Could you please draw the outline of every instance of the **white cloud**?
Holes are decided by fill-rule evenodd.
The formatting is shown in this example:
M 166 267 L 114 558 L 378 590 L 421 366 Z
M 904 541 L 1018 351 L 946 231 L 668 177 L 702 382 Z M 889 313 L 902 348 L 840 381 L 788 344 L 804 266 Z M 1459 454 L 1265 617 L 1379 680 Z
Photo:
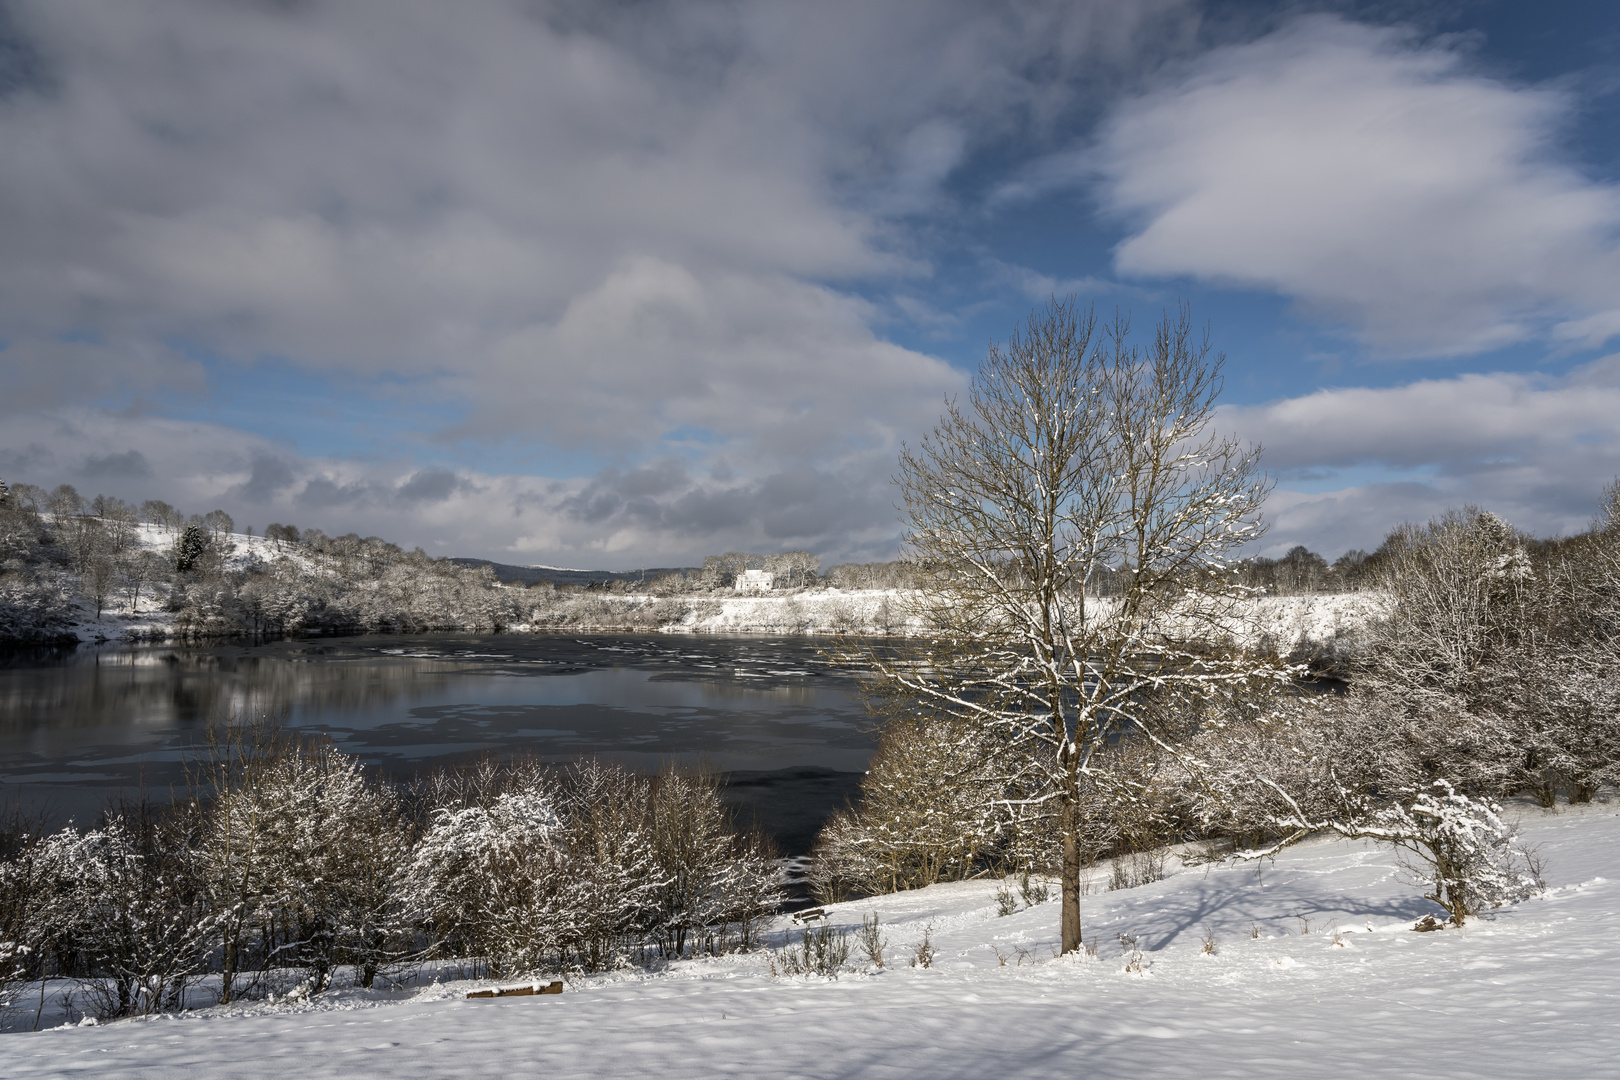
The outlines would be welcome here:
M 635 468 L 606 468 L 589 477 L 564 480 L 395 461 L 364 461 L 301 457 L 287 447 L 216 424 L 70 409 L 15 415 L 0 433 L 0 477 L 46 486 L 72 482 L 85 495 L 104 493 L 136 502 L 159 497 L 192 514 L 223 508 L 243 527 L 261 529 L 271 521 L 379 536 L 438 555 L 484 556 L 500 561 L 615 569 L 641 565 L 698 564 L 705 555 L 736 548 L 763 551 L 808 548 L 832 561 L 892 558 L 899 533 L 884 484 L 893 454 L 854 456 L 820 469 L 803 465 L 730 472 L 697 468 L 669 457 Z
M 1131 233 L 1116 251 L 1119 271 L 1146 277 L 1183 275 L 1273 290 L 1296 299 L 1307 312 L 1347 324 L 1375 347 L 1406 354 L 1464 354 L 1549 332 L 1595 344 L 1620 329 L 1619 190 L 1584 177 L 1559 157 L 1554 138 L 1573 110 L 1571 97 L 1549 88 L 1516 86 L 1471 73 L 1464 56 L 1443 44 L 1419 44 L 1408 35 L 1320 16 L 1305 18 L 1256 42 L 1213 50 L 1170 85 L 1119 106 L 1089 156 L 1051 161 L 1027 182 L 1038 186 L 1082 163 L 1100 177 L 1105 205 L 1131 222 Z
M 1619 354 L 1588 364 L 1563 377 L 1509 373 L 1471 374 L 1381 389 L 1333 389 L 1259 406 L 1222 409 L 1220 421 L 1265 447 L 1264 464 L 1280 481 L 1267 510 L 1275 523 L 1267 547 L 1305 543 L 1322 551 L 1375 547 L 1389 529 L 1403 520 L 1428 518 L 1448 506 L 1478 503 L 1541 535 L 1579 532 L 1590 523 L 1602 488 L 1620 474 L 1620 358 Z M 1348 484 L 1338 491 L 1312 493 L 1302 481 L 1334 482 Z
M 505 0 L 221 4 L 205 0 L 16 0 L 11 21 L 42 60 L 40 81 L 0 95 L 0 355 L 0 452 L 47 446 L 61 480 L 85 474 L 63 441 L 21 436 L 22 411 L 161 401 L 171 414 L 182 391 L 200 412 L 233 363 L 266 364 L 295 397 L 300 371 L 331 377 L 333 387 L 374 378 L 378 396 L 461 418 L 420 434 L 448 455 L 463 443 L 620 462 L 622 476 L 668 457 L 686 469 L 655 515 L 633 499 L 599 523 L 626 552 L 664 531 L 676 547 L 728 513 L 739 531 L 726 545 L 806 533 L 781 501 L 792 491 L 861 538 L 894 532 L 886 483 L 897 438 L 931 419 L 962 377 L 939 360 L 882 342 L 853 286 L 916 281 L 928 268 L 895 219 L 940 205 L 942 182 L 980 146 L 1047 123 L 1075 100 L 1077 82 L 1134 64 L 1145 38 L 1188 17 L 1188 0 L 1041 2 L 996 8 L 962 0 L 895 6 L 767 0 L 679 0 L 627 6 Z M 291 517 L 299 491 L 381 533 L 390 519 L 384 488 L 410 482 L 393 467 L 312 457 L 216 431 L 221 478 L 167 458 L 160 446 L 174 431 L 135 412 L 100 455 L 140 447 L 172 502 L 265 498 Z M 448 497 L 463 544 L 539 544 L 560 560 L 580 537 L 546 482 L 480 474 Z M 556 522 L 512 531 L 510 505 L 554 505 Z M 604 474 L 569 481 L 578 491 L 613 488 Z M 866 517 L 827 511 L 829 490 Z M 369 461 L 399 452 L 396 447 L 360 447 Z

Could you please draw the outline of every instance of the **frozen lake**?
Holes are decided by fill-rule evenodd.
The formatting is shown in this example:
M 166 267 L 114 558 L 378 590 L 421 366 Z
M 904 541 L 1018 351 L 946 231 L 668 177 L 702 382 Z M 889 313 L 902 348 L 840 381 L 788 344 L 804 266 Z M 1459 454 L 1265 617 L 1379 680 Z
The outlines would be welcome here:
M 26 809 L 89 822 L 107 798 L 143 788 L 165 798 L 212 717 L 281 714 L 292 728 L 328 734 L 340 748 L 393 777 L 490 755 L 528 754 L 559 762 L 590 755 L 649 771 L 667 761 L 706 762 L 730 775 L 732 801 L 775 835 L 787 854 L 804 852 L 823 818 L 852 795 L 875 743 L 851 673 L 830 667 L 805 639 L 646 636 L 420 635 L 283 640 L 260 644 L 112 646 L 16 653 L 0 658 L 0 800 Z

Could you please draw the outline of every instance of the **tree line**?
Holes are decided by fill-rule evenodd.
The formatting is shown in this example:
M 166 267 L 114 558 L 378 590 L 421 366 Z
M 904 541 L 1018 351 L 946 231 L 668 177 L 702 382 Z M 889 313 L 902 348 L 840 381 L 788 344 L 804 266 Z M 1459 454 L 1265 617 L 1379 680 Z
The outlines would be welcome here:
M 387 784 L 324 741 L 299 738 L 272 722 L 219 721 L 189 768 L 189 783 L 168 801 L 117 802 L 93 828 L 48 832 L 15 818 L 0 833 L 0 1008 L 24 1009 L 30 986 L 53 978 L 72 980 L 81 1011 L 104 1019 L 275 995 L 322 994 L 345 969 L 358 987 L 394 978 L 430 962 L 471 978 L 591 971 L 750 947 L 781 898 L 774 852 L 763 835 L 740 828 L 722 803 L 714 774 L 670 768 L 650 777 L 589 760 L 564 769 L 518 759 L 437 771 L 405 784 Z
M 719 610 L 714 605 L 744 570 L 768 570 L 777 594 L 814 589 L 904 589 L 915 583 L 911 568 L 902 561 L 838 565 L 822 574 L 818 556 L 802 551 L 757 554 L 733 552 L 707 558 L 702 568 L 639 582 L 502 584 L 487 565 L 461 563 L 358 534 L 330 536 L 320 530 L 277 522 L 265 527 L 262 543 L 243 548 L 236 524 L 224 510 L 187 516 L 165 502 L 149 500 L 137 506 L 103 494 L 87 500 L 68 484 L 52 490 L 0 481 L 0 644 L 72 641 L 71 624 L 86 616 L 132 618 L 158 611 L 174 616 L 167 626 L 146 632 L 184 637 L 329 633 L 461 631 L 488 632 L 510 629 L 656 629 Z M 153 527 L 165 541 L 151 544 Z
M 274 523 L 265 529 L 269 553 L 239 551 L 235 522 L 222 510 L 187 517 L 165 502 L 149 500 L 138 507 L 103 495 L 86 501 L 68 484 L 47 493 L 29 484 L 0 486 L 0 644 L 74 640 L 68 628 L 78 617 L 78 604 L 100 616 L 114 606 L 125 617 L 158 610 L 173 615 L 172 632 L 183 637 L 271 634 L 498 630 L 524 621 L 527 611 L 520 592 L 501 588 L 488 567 L 470 567 L 405 549 L 376 537 L 330 536 L 319 530 Z M 140 542 L 139 525 L 155 526 L 168 536 L 168 547 Z
M 513 627 L 655 629 L 711 612 L 704 602 L 729 593 L 744 570 L 764 570 L 772 575 L 774 594 L 816 589 L 910 591 L 927 579 L 928 569 L 911 559 L 841 564 L 822 572 L 818 556 L 801 550 L 764 554 L 733 552 L 707 557 L 702 567 L 635 583 L 623 580 L 582 585 L 503 585 L 489 568 L 431 556 L 383 540 L 274 523 L 264 528 L 265 547 L 243 553 L 232 517 L 221 509 L 190 517 L 158 499 L 136 505 L 103 494 L 87 500 L 68 484 L 52 490 L 0 481 L 0 644 L 69 641 L 80 609 L 99 620 L 110 611 L 124 618 L 160 610 L 174 616 L 168 631 L 179 637 L 316 633 L 498 631 Z M 1371 587 L 1387 551 L 1347 553 L 1332 565 L 1301 546 L 1278 559 L 1253 557 L 1236 563 L 1235 572 L 1253 593 L 1300 594 Z M 1116 595 L 1126 588 L 1127 574 L 1106 565 L 1093 574 L 1087 586 L 1098 596 Z M 142 542 L 141 525 L 159 529 L 167 545 Z

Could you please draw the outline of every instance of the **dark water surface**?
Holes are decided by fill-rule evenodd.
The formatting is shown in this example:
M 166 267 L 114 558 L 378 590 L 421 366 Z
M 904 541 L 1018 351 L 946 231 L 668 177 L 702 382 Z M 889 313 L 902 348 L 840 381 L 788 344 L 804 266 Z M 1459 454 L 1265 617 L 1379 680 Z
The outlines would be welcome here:
M 824 817 L 853 794 L 875 743 L 851 673 L 821 662 L 815 643 L 797 639 L 643 636 L 432 635 L 359 637 L 208 646 L 110 646 L 17 653 L 0 658 L 0 802 L 88 823 L 109 796 L 145 790 L 161 797 L 182 780 L 184 763 L 212 717 L 284 714 L 290 727 L 329 734 L 340 748 L 398 779 L 430 766 L 521 752 L 560 762 L 588 755 L 651 771 L 667 761 L 706 762 L 729 774 L 731 801 L 773 833 L 787 853 L 804 852 Z

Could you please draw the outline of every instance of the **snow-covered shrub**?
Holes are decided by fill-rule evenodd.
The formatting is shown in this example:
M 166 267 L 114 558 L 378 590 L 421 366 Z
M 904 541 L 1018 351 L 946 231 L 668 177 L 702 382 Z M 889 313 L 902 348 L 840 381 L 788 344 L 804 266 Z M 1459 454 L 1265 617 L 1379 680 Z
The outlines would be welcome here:
M 1404 526 L 1392 534 L 1379 553 L 1384 587 L 1394 600 L 1385 616 L 1367 628 L 1371 647 L 1352 672 L 1357 686 L 1393 702 L 1409 715 L 1467 716 L 1464 727 L 1485 737 L 1453 741 L 1442 758 L 1430 756 L 1429 775 L 1451 779 L 1473 795 L 1500 795 L 1524 790 L 1549 807 L 1561 793 L 1573 802 L 1591 798 L 1600 786 L 1620 778 L 1620 617 L 1620 525 L 1614 521 L 1617 488 L 1610 488 L 1608 507 L 1592 533 L 1554 543 L 1534 558 L 1526 539 L 1495 515 L 1473 508 L 1450 512 L 1424 526 Z
M 824 902 L 913 888 L 988 872 L 1055 872 L 1061 860 L 1052 823 L 1061 808 L 1037 767 L 1041 746 L 1020 747 L 995 732 L 968 722 L 902 717 L 889 723 L 862 783 L 860 803 L 832 815 L 818 836 L 809 878 L 817 899 Z M 1086 865 L 1110 853 L 1149 851 L 1171 839 L 1183 814 L 1156 746 L 1144 739 L 1128 738 L 1093 755 L 1094 770 L 1082 773 L 1078 780 L 1077 855 Z
M 1469 748 L 1488 739 L 1496 728 L 1465 711 L 1412 713 L 1408 705 L 1386 693 L 1354 691 L 1347 696 L 1292 700 L 1244 724 L 1229 723 L 1199 739 L 1197 770 L 1209 832 L 1234 840 L 1244 858 L 1268 854 L 1314 833 L 1325 831 L 1393 846 L 1403 852 L 1416 879 L 1455 922 L 1534 893 L 1539 887 L 1531 858 L 1516 846 L 1493 801 L 1462 789 L 1464 778 L 1479 792 L 1492 777 L 1488 755 Z M 1472 776 L 1447 778 L 1433 770 L 1473 762 Z M 1429 707 L 1449 699 L 1430 698 Z
M 722 800 L 719 778 L 711 773 L 670 769 L 662 771 L 651 791 L 650 830 L 659 876 L 663 882 L 657 889 L 653 936 L 663 956 L 679 957 L 690 950 L 717 952 L 733 941 L 744 949 L 753 945 L 759 923 L 776 908 L 782 898 L 777 867 L 768 843 L 759 835 L 739 832 Z
M 554 960 L 578 932 L 572 910 L 557 786 L 543 775 L 479 804 L 438 808 L 414 851 L 405 891 L 413 913 L 427 925 L 430 938 L 442 954 L 486 958 L 495 974 L 537 971 Z
M 82 996 L 99 1019 L 146 1014 L 183 1007 L 186 982 L 205 970 L 219 918 L 210 907 L 200 871 L 195 824 L 187 814 L 139 804 L 112 812 L 104 826 L 82 834 L 69 827 L 47 839 L 45 857 L 57 876 L 53 891 L 61 907 L 62 939 L 73 955 Z
M 724 810 L 715 778 L 669 770 L 657 778 L 639 776 L 614 766 L 590 762 L 561 774 L 523 763 L 505 768 L 489 764 L 430 783 L 429 798 L 439 799 L 412 857 L 406 884 L 412 907 L 441 954 L 485 958 L 495 973 L 514 974 L 573 966 L 596 971 L 620 963 L 650 944 L 666 956 L 753 942 L 759 922 L 781 899 L 775 865 L 759 841 L 738 833 Z
M 569 886 L 563 902 L 574 924 L 562 958 L 588 970 L 603 970 L 617 963 L 656 930 L 661 912 L 660 893 L 672 883 L 658 859 L 650 814 L 651 780 L 601 762 L 586 762 L 568 773 L 564 806 L 566 831 L 562 834 Z
M 40 644 L 73 640 L 69 628 L 72 621 L 73 608 L 68 583 L 60 573 L 21 569 L 0 572 L 0 644 Z
M 280 886 L 269 857 L 271 822 L 269 787 L 272 771 L 282 759 L 297 752 L 296 742 L 271 719 L 228 718 L 209 723 L 200 757 L 191 764 L 191 805 L 204 822 L 200 848 L 202 872 L 212 908 L 219 916 L 216 938 L 221 1002 L 228 1003 L 251 991 L 255 982 L 275 961 L 276 946 L 268 932 L 277 911 Z
M 415 949 L 398 878 L 409 859 L 409 829 L 391 789 L 369 778 L 355 760 L 322 741 L 297 740 L 271 720 L 211 724 L 204 751 L 192 768 L 192 812 L 201 820 L 198 854 L 211 908 L 218 916 L 214 948 L 222 979 L 221 997 L 228 1002 L 250 991 L 269 970 L 290 968 L 303 971 L 305 993 L 324 991 L 337 965 L 353 964 L 356 982 L 369 987 L 381 966 Z
M 1446 910 L 1454 924 L 1461 925 L 1467 917 L 1539 894 L 1544 888 L 1532 856 L 1516 843 L 1514 829 L 1500 819 L 1500 806 L 1459 793 L 1443 779 L 1418 790 L 1405 791 L 1403 797 L 1376 813 L 1374 826 L 1361 828 L 1361 833 L 1396 845 L 1413 857 L 1407 866 L 1428 891 L 1423 894 Z
M 275 757 L 248 797 L 252 805 L 238 808 L 236 821 L 252 820 L 257 833 L 256 874 L 261 883 L 260 903 L 274 928 L 272 964 L 300 968 L 306 975 L 305 993 L 314 994 L 326 989 L 337 964 L 353 964 L 359 983 L 370 987 L 381 964 L 407 951 L 401 940 L 405 927 L 404 906 L 394 880 L 408 857 L 406 837 L 392 793 L 367 778 L 357 761 L 324 743 L 304 742 Z
M 1517 645 L 1527 628 L 1527 607 L 1534 599 L 1536 576 L 1521 536 L 1497 515 L 1470 507 L 1451 511 L 1423 526 L 1405 525 L 1392 533 L 1381 550 L 1384 585 L 1393 598 L 1385 617 L 1370 627 L 1370 654 L 1358 675 L 1363 682 L 1411 694 L 1427 692 L 1465 693 L 1479 673 Z
M 860 804 L 833 815 L 818 836 L 810 878 L 815 895 L 823 902 L 926 886 L 940 881 L 962 879 L 991 864 L 1017 857 L 1017 842 L 1027 837 L 1020 825 L 1043 809 L 1039 801 L 1030 801 L 1018 785 L 1024 773 L 1016 754 L 983 727 L 961 722 L 905 718 L 889 724 L 862 780 Z
M 1583 655 L 1548 655 L 1549 651 L 1498 667 L 1485 682 L 1481 696 L 1506 733 L 1498 752 L 1504 759 L 1506 778 L 1500 789 L 1528 791 L 1542 805 L 1551 807 L 1562 793 L 1570 803 L 1589 801 L 1604 784 L 1620 784 L 1620 664 L 1593 651 Z
M 17 1006 L 23 983 L 31 978 L 41 978 L 48 973 L 49 948 L 59 934 L 61 907 L 56 892 L 57 876 L 39 828 L 15 815 L 0 826 L 0 1021 Z

